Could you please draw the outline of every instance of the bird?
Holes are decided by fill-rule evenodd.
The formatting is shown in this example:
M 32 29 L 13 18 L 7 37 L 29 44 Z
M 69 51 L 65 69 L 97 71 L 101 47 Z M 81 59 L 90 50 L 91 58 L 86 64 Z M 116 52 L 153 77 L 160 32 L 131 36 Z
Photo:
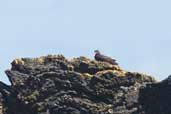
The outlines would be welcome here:
M 115 59 L 113 59 L 110 57 L 106 56 L 102 54 L 101 54 L 99 50 L 96 50 L 94 51 L 95 55 L 94 57 L 96 61 L 100 61 L 109 63 L 113 65 L 118 65 L 118 64 Z

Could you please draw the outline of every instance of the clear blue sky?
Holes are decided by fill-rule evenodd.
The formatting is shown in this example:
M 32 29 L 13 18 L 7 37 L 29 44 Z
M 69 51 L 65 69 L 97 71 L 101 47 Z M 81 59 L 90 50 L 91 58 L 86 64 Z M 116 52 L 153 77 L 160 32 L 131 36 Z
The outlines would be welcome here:
M 6 83 L 9 83 L 3 71 L 10 68 L 10 63 L 14 58 L 27 57 L 33 57 L 50 54 L 63 54 L 67 57 L 75 57 L 83 55 L 92 58 L 94 49 L 99 49 L 105 54 L 116 58 L 122 67 L 127 70 L 147 73 L 154 76 L 159 80 L 166 78 L 171 72 L 171 52 L 170 54 L 171 46 L 171 18 L 170 14 L 171 8 L 171 0 L 0 0 L 0 80 Z

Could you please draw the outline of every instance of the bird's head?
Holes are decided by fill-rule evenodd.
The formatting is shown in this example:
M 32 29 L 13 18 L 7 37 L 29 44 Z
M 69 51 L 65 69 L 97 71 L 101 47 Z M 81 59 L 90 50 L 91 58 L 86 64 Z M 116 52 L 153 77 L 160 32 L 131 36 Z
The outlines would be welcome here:
M 96 54 L 100 54 L 100 51 L 99 50 L 95 50 L 94 53 Z

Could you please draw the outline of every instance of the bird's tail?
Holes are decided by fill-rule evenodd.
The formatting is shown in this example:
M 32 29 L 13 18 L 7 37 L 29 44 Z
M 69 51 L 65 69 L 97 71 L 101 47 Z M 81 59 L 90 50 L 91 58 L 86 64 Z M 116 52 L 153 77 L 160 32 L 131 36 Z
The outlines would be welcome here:
M 113 59 L 113 63 L 114 65 L 118 65 L 118 64 L 115 59 Z

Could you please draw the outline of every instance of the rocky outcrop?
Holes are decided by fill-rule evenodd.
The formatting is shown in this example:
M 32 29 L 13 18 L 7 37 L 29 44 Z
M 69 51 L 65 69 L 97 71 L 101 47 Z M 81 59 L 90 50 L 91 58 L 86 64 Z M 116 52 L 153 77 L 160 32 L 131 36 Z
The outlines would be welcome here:
M 50 55 L 37 58 L 27 58 L 17 59 L 12 62 L 12 69 L 5 71 L 11 83 L 11 86 L 7 86 L 2 83 L 0 86 L 1 91 L 0 92 L 0 106 L 2 106 L 2 114 L 170 114 L 171 112 L 169 108 L 170 104 L 170 88 L 168 81 L 156 82 L 154 78 L 150 76 L 144 74 L 126 71 L 120 68 L 119 66 L 110 64 L 105 62 L 99 62 L 89 59 L 85 57 L 74 58 L 70 60 L 66 59 L 63 55 Z
M 145 114 L 170 114 L 171 112 L 171 107 L 170 109 L 171 103 L 171 81 L 169 76 L 168 78 L 159 83 L 145 85 L 147 86 L 145 88 L 141 88 L 140 93 L 139 99 L 139 103 L 142 107 L 142 112 L 145 112 Z

